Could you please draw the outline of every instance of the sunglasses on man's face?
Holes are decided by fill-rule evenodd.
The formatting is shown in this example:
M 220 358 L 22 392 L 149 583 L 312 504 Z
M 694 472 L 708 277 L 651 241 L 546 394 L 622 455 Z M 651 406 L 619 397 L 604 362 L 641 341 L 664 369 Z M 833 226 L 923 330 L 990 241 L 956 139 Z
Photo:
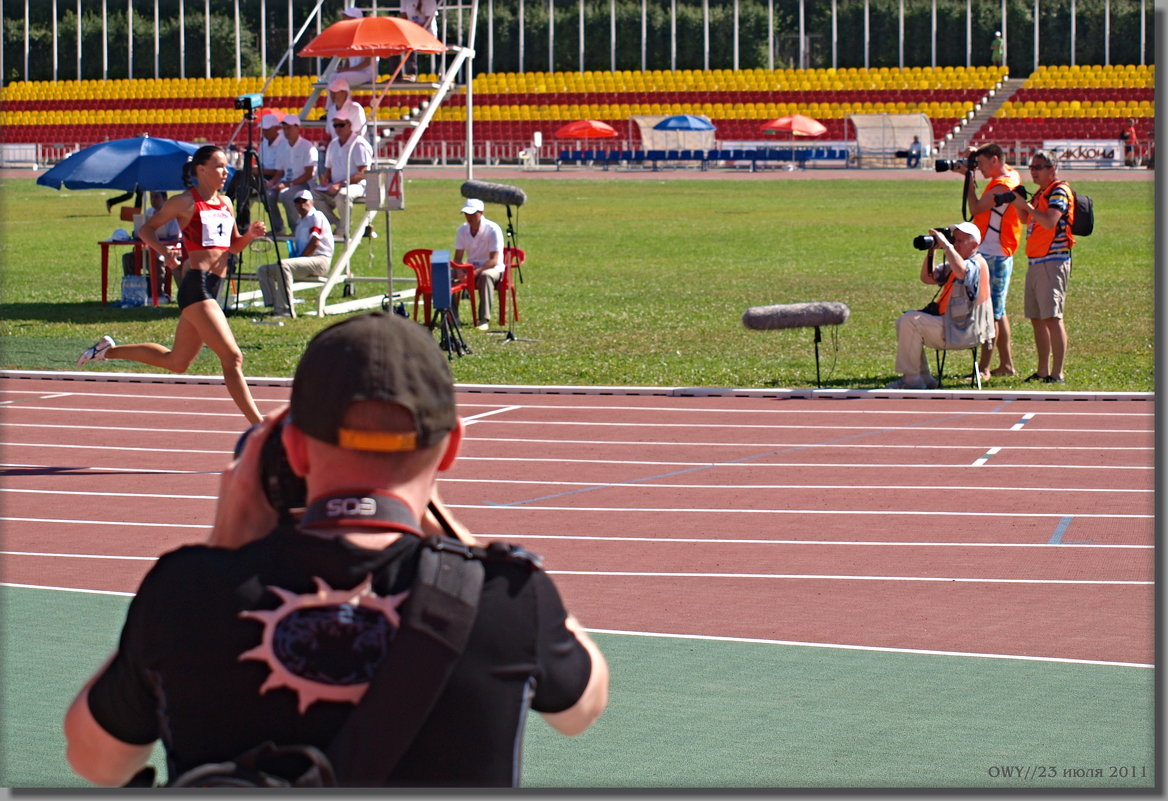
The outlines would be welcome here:
M 1032 170 L 1036 170 L 1047 169 L 1051 168 L 1052 165 L 1048 163 L 1043 164 L 1030 164 L 1029 167 Z
M 333 123 L 333 126 L 337 128 L 348 127 L 349 123 L 347 122 L 339 121 Z

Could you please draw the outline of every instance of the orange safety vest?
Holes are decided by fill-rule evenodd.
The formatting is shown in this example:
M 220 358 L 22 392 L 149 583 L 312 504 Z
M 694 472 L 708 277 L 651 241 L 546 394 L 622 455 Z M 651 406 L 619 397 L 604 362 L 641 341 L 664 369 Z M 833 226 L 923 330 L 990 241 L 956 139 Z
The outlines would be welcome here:
M 1036 211 L 1045 211 L 1049 206 L 1049 196 L 1060 185 L 1064 187 L 1068 195 L 1068 209 L 1053 228 L 1047 228 L 1037 223 L 1032 215 L 1028 223 L 1026 251 L 1027 258 L 1038 258 L 1048 255 L 1052 244 L 1061 227 L 1065 228 L 1065 234 L 1069 249 L 1075 245 L 1072 230 L 1075 213 L 1075 198 L 1073 190 L 1066 181 L 1055 181 L 1036 194 L 1037 200 L 1033 205 Z
M 979 271 L 979 282 L 977 298 L 973 301 L 975 305 L 987 301 L 990 296 L 988 265 L 983 258 L 977 258 L 977 254 L 972 258 L 976 259 Z M 938 312 L 941 316 L 945 314 L 952 291 L 957 279 L 955 274 L 950 266 L 947 280 L 941 291 L 937 301 L 938 305 Z
M 1007 204 L 1004 212 L 1000 217 L 1000 225 L 999 238 L 1002 249 L 1007 256 L 1011 256 L 1016 252 L 1021 241 L 1023 225 L 1016 208 Z M 1012 167 L 1006 166 L 1004 175 L 992 179 L 986 188 L 983 197 L 1014 189 L 1021 184 L 1021 177 Z M 978 227 L 983 242 L 995 211 L 991 208 L 975 216 L 972 222 Z

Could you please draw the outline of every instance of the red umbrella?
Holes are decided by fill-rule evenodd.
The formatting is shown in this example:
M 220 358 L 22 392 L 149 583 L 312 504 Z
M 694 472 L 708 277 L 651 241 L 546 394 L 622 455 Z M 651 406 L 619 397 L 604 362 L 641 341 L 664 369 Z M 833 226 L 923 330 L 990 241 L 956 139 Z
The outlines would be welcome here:
M 609 125 L 600 121 L 589 119 L 585 119 L 566 124 L 557 130 L 554 134 L 555 138 L 572 139 L 599 138 L 614 138 L 618 136 L 617 131 Z
M 761 127 L 764 133 L 789 132 L 793 135 L 808 136 L 818 136 L 826 132 L 827 128 L 817 120 L 800 114 L 794 114 L 767 121 Z
M 305 57 L 343 57 L 368 56 L 387 57 L 413 51 L 427 53 L 443 53 L 448 48 L 424 28 L 404 18 L 377 16 L 368 16 L 357 19 L 347 19 L 332 24 L 311 41 L 298 55 Z

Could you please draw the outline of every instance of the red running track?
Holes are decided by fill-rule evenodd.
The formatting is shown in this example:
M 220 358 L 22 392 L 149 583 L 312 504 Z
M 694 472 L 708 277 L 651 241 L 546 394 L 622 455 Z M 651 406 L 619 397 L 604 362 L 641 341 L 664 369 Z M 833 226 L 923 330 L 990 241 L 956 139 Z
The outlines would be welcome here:
M 543 554 L 571 608 L 591 629 L 747 638 L 841 646 L 1144 664 L 1154 661 L 1153 403 L 1149 400 L 1051 402 L 1031 399 L 925 400 L 875 397 L 841 400 L 474 392 L 458 396 L 469 431 L 459 464 L 442 479 L 443 497 L 481 538 L 519 541 Z M 219 475 L 244 424 L 221 386 L 0 378 L 4 485 L 4 583 L 131 593 L 158 553 L 206 537 Z M 255 388 L 261 410 L 271 411 L 288 396 L 283 385 Z

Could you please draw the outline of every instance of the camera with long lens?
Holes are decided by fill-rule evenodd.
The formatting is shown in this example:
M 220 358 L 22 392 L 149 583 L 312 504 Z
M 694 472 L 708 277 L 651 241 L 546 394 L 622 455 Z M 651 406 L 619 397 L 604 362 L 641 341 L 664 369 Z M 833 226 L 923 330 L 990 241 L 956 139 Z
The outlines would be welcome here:
M 914 239 L 912 244 L 915 249 L 923 251 L 928 250 L 936 244 L 935 238 L 930 234 L 918 236 Z M 953 242 L 955 237 L 953 228 L 948 226 L 937 226 L 932 230 L 936 230 L 944 234 L 949 242 Z
M 307 489 L 304 479 L 294 473 L 288 461 L 282 441 L 282 430 L 289 420 L 287 415 L 278 422 L 262 445 L 260 457 L 261 475 L 261 484 L 266 498 L 282 520 L 290 518 L 291 510 L 305 508 L 307 501 Z M 238 458 L 248 438 L 257 426 L 252 426 L 241 435 L 235 446 L 234 457 Z
M 936 159 L 934 163 L 935 171 L 939 173 L 954 170 L 963 164 L 969 172 L 973 172 L 977 166 L 977 160 L 975 155 L 971 155 L 966 159 Z

